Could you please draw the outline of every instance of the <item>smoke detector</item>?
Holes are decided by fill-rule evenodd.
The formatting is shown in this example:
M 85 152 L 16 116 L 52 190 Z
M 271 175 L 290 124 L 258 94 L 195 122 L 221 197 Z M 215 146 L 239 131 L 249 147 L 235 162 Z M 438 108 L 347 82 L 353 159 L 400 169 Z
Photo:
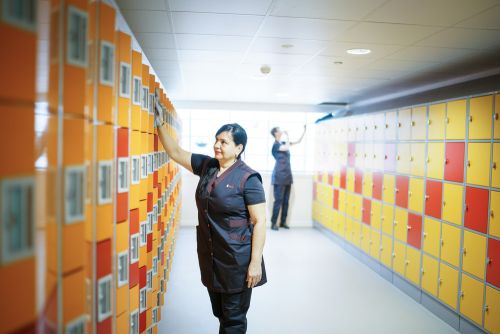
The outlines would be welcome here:
M 271 71 L 271 67 L 269 65 L 265 64 L 260 67 L 260 72 L 264 75 L 268 75 Z

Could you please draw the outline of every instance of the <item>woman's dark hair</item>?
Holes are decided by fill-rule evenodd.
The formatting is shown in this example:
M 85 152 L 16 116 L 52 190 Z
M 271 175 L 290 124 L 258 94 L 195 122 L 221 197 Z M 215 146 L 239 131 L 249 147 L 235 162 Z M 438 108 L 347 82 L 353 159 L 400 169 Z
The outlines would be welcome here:
M 270 132 L 273 137 L 275 136 L 275 133 L 279 131 L 279 127 L 273 127 Z
M 219 135 L 224 132 L 230 133 L 232 137 L 235 144 L 240 146 L 240 144 L 244 147 L 236 159 L 241 159 L 241 155 L 245 150 L 247 142 L 247 136 L 246 132 L 240 125 L 236 123 L 230 124 L 225 124 L 216 132 L 215 137 Z M 210 181 L 218 171 L 219 167 L 219 162 L 215 159 L 210 159 L 205 167 L 206 171 L 202 176 L 197 190 L 201 195 L 207 192 L 207 186 Z

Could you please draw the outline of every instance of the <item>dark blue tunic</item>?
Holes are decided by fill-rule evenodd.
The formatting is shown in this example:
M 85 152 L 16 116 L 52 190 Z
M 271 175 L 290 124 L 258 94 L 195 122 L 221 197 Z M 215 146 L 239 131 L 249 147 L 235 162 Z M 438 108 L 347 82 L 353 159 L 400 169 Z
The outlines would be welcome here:
M 272 174 L 272 185 L 290 185 L 293 183 L 293 179 L 291 170 L 290 159 L 290 151 L 279 151 L 279 147 L 284 144 L 277 141 L 275 141 L 272 148 L 272 154 L 276 161 Z
M 246 278 L 251 256 L 253 228 L 247 206 L 261 203 L 265 203 L 265 196 L 260 175 L 239 160 L 218 177 L 214 176 L 208 183 L 206 192 L 200 192 L 199 188 L 203 177 L 211 167 L 218 167 L 218 161 L 208 156 L 193 154 L 191 160 L 193 172 L 201 177 L 196 193 L 196 202 L 198 210 L 197 243 L 198 256 L 202 283 L 211 291 L 229 293 L 240 292 L 247 288 Z M 257 287 L 267 282 L 264 261 L 262 262 L 262 278 Z

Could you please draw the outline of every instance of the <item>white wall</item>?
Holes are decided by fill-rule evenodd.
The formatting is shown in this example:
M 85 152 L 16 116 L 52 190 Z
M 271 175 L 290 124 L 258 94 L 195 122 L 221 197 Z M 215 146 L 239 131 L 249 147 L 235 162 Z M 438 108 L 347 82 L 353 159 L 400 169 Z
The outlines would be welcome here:
M 312 174 L 301 174 L 295 173 L 290 199 L 287 223 L 291 226 L 312 226 Z M 186 226 L 192 226 L 197 225 L 197 210 L 194 196 L 199 177 L 190 173 L 183 169 L 182 172 L 182 212 L 181 225 Z M 264 188 L 266 193 L 267 207 L 267 223 L 270 227 L 270 220 L 272 212 L 273 196 L 270 173 L 262 173 Z

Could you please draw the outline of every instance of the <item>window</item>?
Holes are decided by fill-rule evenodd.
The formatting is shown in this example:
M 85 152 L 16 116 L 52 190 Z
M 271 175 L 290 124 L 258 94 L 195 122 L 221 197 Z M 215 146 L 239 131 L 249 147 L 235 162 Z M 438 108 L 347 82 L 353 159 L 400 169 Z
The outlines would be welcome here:
M 129 178 L 129 159 L 125 157 L 123 158 L 118 158 L 118 193 L 128 192 L 129 188 L 129 184 L 128 186 Z
M 85 204 L 84 206 L 85 196 L 85 183 L 86 166 L 73 166 L 65 168 L 65 223 L 67 224 L 82 221 L 85 219 L 84 212 Z
M 140 157 L 138 156 L 132 156 L 131 159 L 132 168 L 131 173 L 132 181 L 131 179 L 131 184 L 139 184 L 140 182 Z
M 161 303 L 161 296 L 162 296 L 161 292 L 159 292 L 157 293 L 157 297 L 156 306 L 159 307 L 160 307 Z
M 142 109 L 148 111 L 149 103 L 148 105 L 149 89 L 150 88 L 142 86 L 142 92 L 143 90 L 142 99 Z
M 152 212 L 149 212 L 147 215 L 147 234 L 152 233 L 153 229 L 153 220 L 154 216 Z
M 153 106 L 154 100 L 154 94 L 149 94 L 149 107 L 148 105 L 149 112 L 150 114 L 154 114 Z
M 6 179 L 1 182 L 1 215 L 0 234 L 1 238 L 0 243 L 0 256 L 1 263 L 9 263 L 9 262 L 32 256 L 34 249 L 34 180 L 31 178 L 16 178 L 14 179 Z
M 150 329 L 149 327 L 146 331 L 146 334 L 153 334 L 153 331 L 151 326 Z
M 152 278 L 153 280 L 153 278 L 152 274 L 153 275 L 151 270 L 147 272 L 147 289 L 148 291 L 152 289 L 153 285 Z
M 134 263 L 139 261 L 139 238 L 140 238 L 139 234 L 135 234 L 130 236 L 130 263 Z
M 87 317 L 86 316 L 82 316 L 70 322 L 66 325 L 66 328 L 65 333 L 68 334 L 85 334 L 86 330 L 85 325 L 87 321 Z
M 112 86 L 114 83 L 114 53 L 115 49 L 114 45 L 106 41 L 101 41 L 101 52 L 100 78 L 100 83 L 103 84 Z
M 140 77 L 134 76 L 133 81 L 134 85 L 133 86 L 133 97 L 132 101 L 134 105 L 140 105 L 141 103 L 141 88 L 142 84 L 141 79 Z
M 153 210 L 153 224 L 157 224 L 158 220 L 159 212 L 158 205 L 154 205 Z
M 98 180 L 99 184 L 98 191 L 98 204 L 106 204 L 112 202 L 111 186 L 111 182 L 112 162 L 110 161 L 99 161 L 98 164 Z
M 154 307 L 156 308 L 153 308 L 152 313 L 152 320 L 153 324 L 159 323 L 158 322 L 158 308 Z
M 2 0 L 2 17 L 3 21 L 9 23 L 18 27 L 26 29 L 32 31 L 36 30 L 36 0 Z
M 98 280 L 98 321 L 100 322 L 111 316 L 111 282 L 112 278 L 110 274 Z
M 147 299 L 146 301 L 147 293 L 146 288 L 144 288 L 140 289 L 140 309 L 140 311 L 141 313 L 145 311 L 147 307 Z
M 148 156 L 146 155 L 142 155 L 141 158 L 141 178 L 143 179 L 147 179 L 148 175 Z
M 154 154 L 153 152 L 153 169 L 154 171 L 158 170 L 158 156 L 156 151 Z
M 147 222 L 141 222 L 140 225 L 140 246 L 145 246 L 147 243 Z
M 139 312 L 137 309 L 130 314 L 130 334 L 139 334 Z
M 123 252 L 118 254 L 118 265 L 117 263 L 118 271 L 118 276 L 117 274 L 118 280 L 118 287 L 120 287 L 128 283 L 128 275 L 129 267 L 128 256 L 128 252 Z
M 67 55 L 67 61 L 69 64 L 76 65 L 83 67 L 87 67 L 87 24 L 88 20 L 87 13 L 72 6 L 68 6 L 68 12 Z
M 157 275 L 158 271 L 158 258 L 156 255 L 153 259 L 153 274 L 156 275 Z
M 131 66 L 130 64 L 121 62 L 120 65 L 120 87 L 119 91 L 121 97 L 130 98 L 131 72 Z
M 153 174 L 153 157 L 151 153 L 147 155 L 148 157 L 148 174 Z
M 160 282 L 160 289 L 161 293 L 165 293 L 164 284 L 164 279 L 161 279 Z

